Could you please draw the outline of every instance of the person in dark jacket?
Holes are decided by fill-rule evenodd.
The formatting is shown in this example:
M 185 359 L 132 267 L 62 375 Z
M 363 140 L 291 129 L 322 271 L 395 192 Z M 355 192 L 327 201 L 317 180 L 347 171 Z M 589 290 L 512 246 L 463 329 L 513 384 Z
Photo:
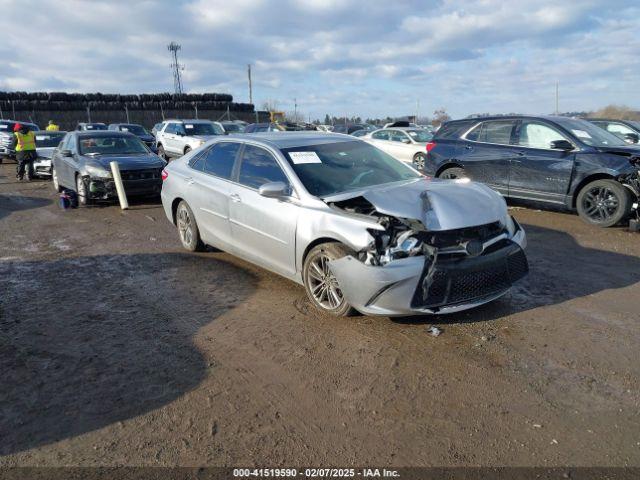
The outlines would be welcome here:
M 26 172 L 29 180 L 33 177 L 33 163 L 36 158 L 36 145 L 35 134 L 26 126 L 16 123 L 14 130 L 14 134 L 9 149 L 16 151 L 17 169 L 16 179 L 23 180 Z

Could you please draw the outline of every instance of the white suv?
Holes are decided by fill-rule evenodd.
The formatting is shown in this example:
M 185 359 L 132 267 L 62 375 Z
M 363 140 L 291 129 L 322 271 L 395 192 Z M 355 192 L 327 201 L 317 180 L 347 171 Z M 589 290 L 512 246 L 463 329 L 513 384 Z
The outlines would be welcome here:
M 220 135 L 225 135 L 224 130 L 217 124 L 208 120 L 168 120 L 163 125 L 156 135 L 158 155 L 165 159 L 172 157 L 179 157 L 200 146 L 213 137 Z

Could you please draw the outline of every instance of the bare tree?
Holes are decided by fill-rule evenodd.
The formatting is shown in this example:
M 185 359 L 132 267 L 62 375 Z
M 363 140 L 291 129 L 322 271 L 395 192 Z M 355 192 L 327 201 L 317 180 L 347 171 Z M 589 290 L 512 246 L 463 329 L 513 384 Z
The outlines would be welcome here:
M 434 111 L 433 116 L 431 123 L 434 126 L 439 126 L 443 123 L 451 119 L 450 115 L 447 113 L 444 107 L 442 107 Z
M 593 112 L 590 112 L 588 116 L 592 118 L 603 118 L 625 120 L 640 120 L 640 112 L 632 110 L 630 107 L 622 105 L 609 105 L 601 109 Z

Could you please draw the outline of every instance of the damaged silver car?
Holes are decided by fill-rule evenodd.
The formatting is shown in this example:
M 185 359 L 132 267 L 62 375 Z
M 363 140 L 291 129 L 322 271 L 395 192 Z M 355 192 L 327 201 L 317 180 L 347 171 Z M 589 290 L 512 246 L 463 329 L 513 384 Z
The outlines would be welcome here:
M 364 314 L 388 316 L 455 312 L 487 303 L 501 296 L 529 272 L 525 253 L 526 233 L 508 213 L 504 198 L 487 187 L 465 180 L 432 180 L 366 142 L 345 136 L 324 133 L 292 132 L 245 135 L 215 139 L 168 165 L 163 172 L 162 202 L 168 219 L 177 227 L 181 244 L 192 252 L 210 244 L 304 285 L 311 302 L 321 310 L 342 317 L 356 310 Z

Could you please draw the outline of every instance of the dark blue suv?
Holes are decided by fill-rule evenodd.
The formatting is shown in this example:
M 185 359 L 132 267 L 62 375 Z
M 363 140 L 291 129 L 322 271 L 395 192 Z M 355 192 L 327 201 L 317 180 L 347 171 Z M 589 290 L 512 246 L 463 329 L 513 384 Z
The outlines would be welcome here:
M 513 198 L 546 202 L 577 210 L 580 216 L 589 223 L 603 227 L 615 225 L 628 216 L 632 209 L 633 197 L 631 192 L 617 180 L 622 176 L 635 173 L 635 169 L 630 160 L 640 156 L 640 147 L 630 146 L 618 137 L 584 120 L 555 116 L 502 116 L 451 121 L 444 124 L 427 147 L 428 153 L 424 168 L 425 174 L 450 179 L 466 177 L 487 184 L 508 198 Z

